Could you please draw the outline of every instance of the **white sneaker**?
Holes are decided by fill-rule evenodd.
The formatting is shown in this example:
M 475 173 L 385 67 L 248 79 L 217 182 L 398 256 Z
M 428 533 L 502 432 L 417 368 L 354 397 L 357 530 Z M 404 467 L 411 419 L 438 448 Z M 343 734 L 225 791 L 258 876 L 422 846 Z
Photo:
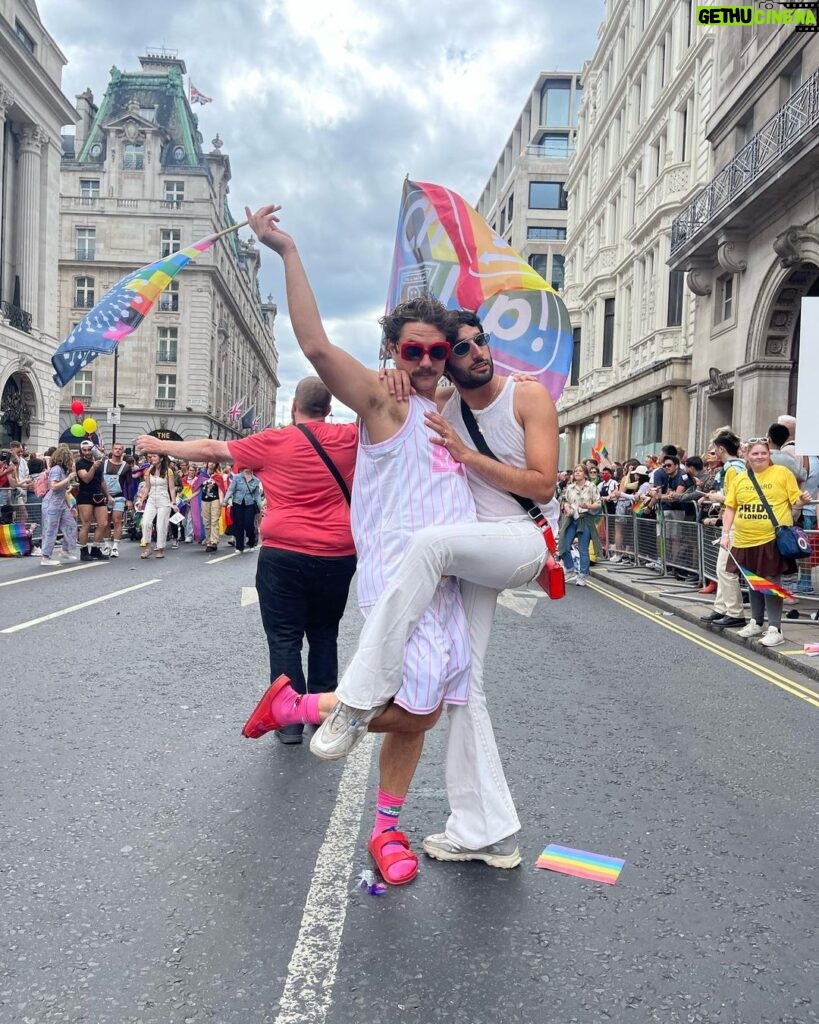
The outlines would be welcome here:
M 110 552 L 110 556 L 115 558 L 119 557 L 118 543 L 117 545 L 116 541 L 112 546 Z
M 192 544 L 193 542 L 193 538 L 192 536 L 190 537 L 186 537 L 184 543 L 188 544 Z
M 577 573 L 572 572 L 565 575 L 565 583 L 568 584 L 572 583 L 576 583 L 577 579 L 579 578 Z
M 313 754 L 324 760 L 333 760 L 346 757 L 367 733 L 369 723 L 384 711 L 388 704 L 379 705 L 372 709 L 357 709 L 340 702 L 334 706 L 330 714 L 314 733 L 310 743 L 310 749 Z
M 746 626 L 739 630 L 736 635 L 743 638 L 751 638 L 762 634 L 763 630 L 761 625 L 757 624 L 755 620 L 751 619 Z
M 63 564 L 59 559 L 49 556 L 45 556 L 41 558 L 40 563 L 41 566 L 60 566 Z
M 616 554 L 611 556 L 609 560 L 610 564 L 617 564 L 623 561 L 622 557 Z
M 646 563 L 645 568 L 658 571 L 662 571 L 662 563 L 658 561 L 650 561 Z
M 75 562 L 80 560 L 80 556 L 79 552 L 73 554 L 62 550 L 59 556 L 63 562 Z
M 578 586 L 583 587 L 587 586 L 587 577 L 579 574 L 575 581 L 575 585 Z
M 102 554 L 109 557 L 111 556 L 111 545 L 107 541 L 102 544 Z
M 766 633 L 760 640 L 760 644 L 761 644 L 767 647 L 772 647 L 780 645 L 784 643 L 785 639 L 780 629 L 772 626 L 769 626 Z

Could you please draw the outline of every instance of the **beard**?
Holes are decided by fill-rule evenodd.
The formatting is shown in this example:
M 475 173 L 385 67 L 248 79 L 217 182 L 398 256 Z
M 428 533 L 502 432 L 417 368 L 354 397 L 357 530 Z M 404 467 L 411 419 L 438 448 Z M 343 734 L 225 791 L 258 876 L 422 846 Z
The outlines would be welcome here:
M 494 373 L 494 367 L 492 357 L 488 353 L 484 359 L 474 361 L 468 368 L 447 366 L 447 374 L 455 385 L 466 390 L 475 390 L 485 385 L 493 379 Z

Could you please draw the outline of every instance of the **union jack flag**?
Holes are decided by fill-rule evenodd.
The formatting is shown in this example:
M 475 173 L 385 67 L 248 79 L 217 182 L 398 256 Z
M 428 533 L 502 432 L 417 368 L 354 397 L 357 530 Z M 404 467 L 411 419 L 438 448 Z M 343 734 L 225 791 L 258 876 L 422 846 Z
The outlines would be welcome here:
M 204 105 L 213 101 L 212 98 L 205 95 L 200 91 L 191 83 L 190 86 L 190 93 L 189 100 L 191 105 L 196 104 Z
M 239 418 L 244 402 L 242 398 L 230 407 L 227 414 L 229 419 L 234 422 Z
M 260 422 L 260 416 L 256 416 L 252 422 L 251 431 L 255 432 L 259 430 Z

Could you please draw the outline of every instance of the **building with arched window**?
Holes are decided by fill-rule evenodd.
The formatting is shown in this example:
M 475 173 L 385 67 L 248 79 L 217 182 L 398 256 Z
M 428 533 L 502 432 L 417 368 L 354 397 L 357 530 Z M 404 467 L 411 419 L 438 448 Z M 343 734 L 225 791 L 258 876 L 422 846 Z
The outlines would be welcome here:
M 74 121 L 76 114 L 60 89 L 65 58 L 40 21 L 34 4 L 5 0 L 0 17 L 4 29 L 0 34 L 0 446 L 15 438 L 24 442 L 34 451 L 54 443 L 58 430 L 58 390 L 53 383 L 50 359 L 57 342 L 57 310 L 55 300 L 58 256 L 60 139 L 63 126 Z
M 232 168 L 218 135 L 206 152 L 184 86 L 185 64 L 173 51 L 160 50 L 140 57 L 141 71 L 114 71 L 99 106 L 89 91 L 77 97 L 77 134 L 65 137 L 61 179 L 60 326 L 64 338 L 95 303 L 124 275 L 235 223 L 227 201 Z M 115 430 L 105 426 L 107 409 L 120 408 L 116 439 L 129 446 L 138 434 L 161 430 L 184 437 L 234 438 L 242 432 L 240 422 L 230 418 L 227 411 L 240 400 L 262 428 L 275 419 L 278 357 L 274 341 L 275 303 L 261 299 L 258 282 L 260 256 L 252 241 L 242 241 L 234 231 L 189 265 L 172 282 L 135 333 L 123 339 L 116 358 L 104 354 L 86 365 L 61 392 L 62 430 L 74 421 L 69 405 L 77 398 L 103 427 L 103 438 L 108 444 Z

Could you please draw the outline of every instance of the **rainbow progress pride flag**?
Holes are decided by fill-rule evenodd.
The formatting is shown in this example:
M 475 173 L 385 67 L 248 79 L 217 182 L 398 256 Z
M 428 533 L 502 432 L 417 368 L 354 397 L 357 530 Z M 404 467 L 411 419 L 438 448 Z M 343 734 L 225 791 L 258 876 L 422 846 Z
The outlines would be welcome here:
M 523 372 L 537 377 L 556 401 L 561 394 L 571 366 L 573 342 L 568 312 L 558 293 L 506 243 L 462 197 L 443 186 L 405 180 L 386 307 L 389 312 L 400 302 L 430 294 L 451 309 L 467 309 L 477 314 L 490 337 L 495 366 L 504 374 Z
M 25 525 L 20 522 L 0 526 L 0 557 L 12 557 L 30 554 L 32 545 L 31 538 Z
M 55 372 L 53 378 L 58 386 L 63 387 L 83 368 L 101 354 L 113 354 L 121 340 L 136 330 L 150 311 L 159 296 L 183 268 L 214 245 L 217 235 L 210 235 L 186 248 L 162 258 L 127 275 L 114 285 L 77 325 L 55 351 L 51 360 Z
M 768 594 L 782 598 L 794 598 L 794 595 L 784 587 L 743 567 L 738 565 L 743 576 L 751 589 L 762 594 Z
M 536 867 L 608 884 L 615 884 L 624 865 L 625 860 L 565 847 L 551 843 L 543 850 L 536 863 Z

